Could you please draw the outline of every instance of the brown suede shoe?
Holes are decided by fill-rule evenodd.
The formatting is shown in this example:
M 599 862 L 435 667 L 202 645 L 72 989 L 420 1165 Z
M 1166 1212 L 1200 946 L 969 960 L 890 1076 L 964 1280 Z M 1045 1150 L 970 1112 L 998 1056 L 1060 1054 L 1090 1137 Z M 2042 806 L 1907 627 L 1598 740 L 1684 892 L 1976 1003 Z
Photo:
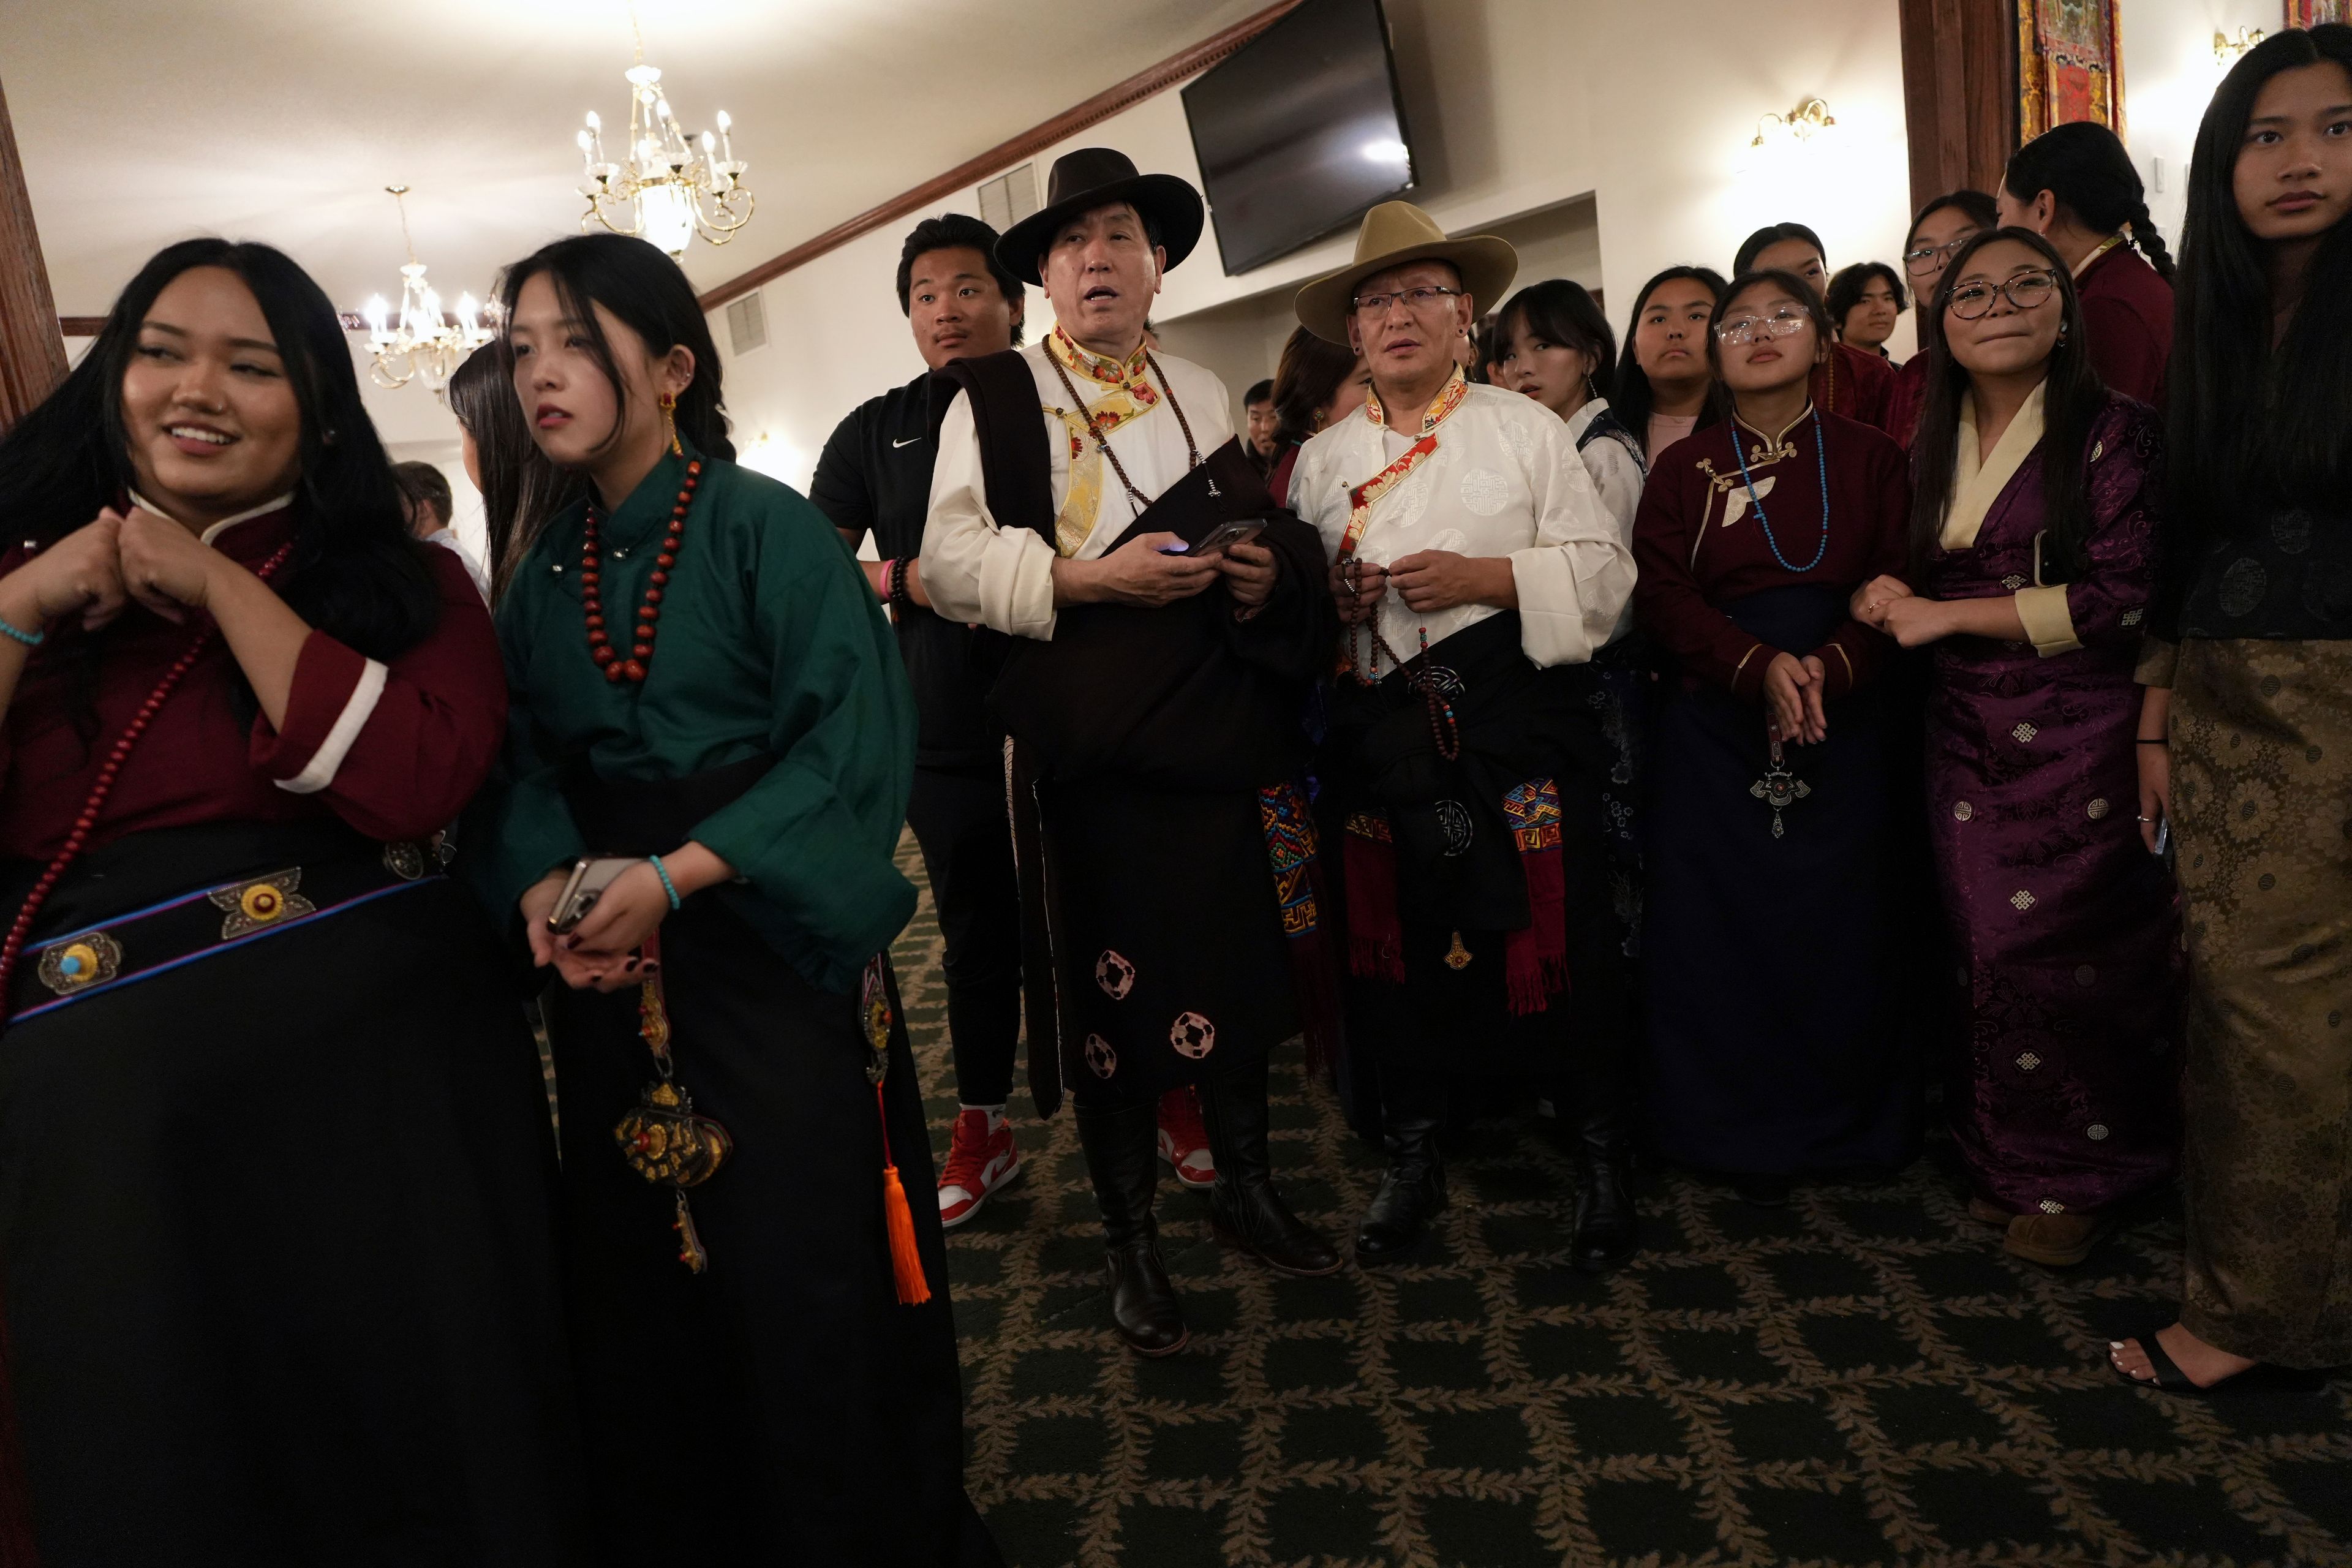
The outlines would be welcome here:
M 1969 1218 L 1983 1224 L 2007 1227 L 2018 1215 L 1981 1197 L 1970 1196 L 1967 1207 Z
M 2039 1212 L 2015 1215 L 2009 1224 L 2004 1247 L 2008 1253 L 2047 1267 L 2068 1267 L 2081 1263 L 2102 1239 L 2113 1230 L 2115 1223 L 2111 1216 L 2095 1212 L 2048 1214 Z

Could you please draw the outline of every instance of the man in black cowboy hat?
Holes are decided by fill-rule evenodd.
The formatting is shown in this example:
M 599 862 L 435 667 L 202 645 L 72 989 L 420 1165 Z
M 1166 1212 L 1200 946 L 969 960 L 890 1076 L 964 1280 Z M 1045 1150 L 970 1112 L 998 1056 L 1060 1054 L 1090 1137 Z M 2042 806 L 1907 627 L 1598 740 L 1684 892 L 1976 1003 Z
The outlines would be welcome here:
M 1288 1212 L 1269 1181 L 1267 1052 L 1324 1013 L 1293 994 L 1292 974 L 1321 972 L 1308 813 L 1290 782 L 1303 760 L 1297 712 L 1332 631 L 1320 542 L 1293 516 L 1270 510 L 1263 484 L 1233 436 L 1227 390 L 1211 372 L 1146 348 L 1146 315 L 1165 271 L 1192 251 L 1204 223 L 1201 196 L 1175 176 L 1139 174 L 1121 153 L 1089 148 L 1056 162 L 1045 207 L 1005 234 L 998 255 L 1015 276 L 1041 282 L 1059 324 L 1034 347 L 947 366 L 922 561 L 928 594 L 941 614 L 1013 634 L 1014 647 L 990 700 L 1014 742 L 1009 771 L 1024 922 L 1031 1091 L 1046 1115 L 1069 1088 L 1105 1226 L 1113 1319 L 1131 1348 L 1152 1356 L 1181 1349 L 1188 1333 L 1154 1239 L 1155 1100 L 1167 1089 L 1197 1085 L 1215 1161 L 1212 1211 L 1220 1233 L 1281 1271 L 1311 1276 L 1339 1268 L 1336 1251 Z

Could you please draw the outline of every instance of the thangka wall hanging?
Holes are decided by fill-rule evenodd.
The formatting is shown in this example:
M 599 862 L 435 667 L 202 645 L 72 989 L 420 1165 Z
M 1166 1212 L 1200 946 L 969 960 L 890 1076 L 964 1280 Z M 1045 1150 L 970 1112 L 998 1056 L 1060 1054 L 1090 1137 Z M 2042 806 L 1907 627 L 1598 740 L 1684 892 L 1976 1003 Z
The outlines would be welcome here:
M 2306 28 L 2326 23 L 2341 24 L 2352 20 L 2352 0 L 2284 0 L 2284 23 L 2288 28 Z
M 2118 0 L 2018 0 L 2019 71 L 2019 142 L 2027 142 L 2056 125 L 2080 121 L 2099 121 L 2122 135 L 2125 131 Z M 2341 4 L 2344 0 L 2307 0 L 2316 4 Z

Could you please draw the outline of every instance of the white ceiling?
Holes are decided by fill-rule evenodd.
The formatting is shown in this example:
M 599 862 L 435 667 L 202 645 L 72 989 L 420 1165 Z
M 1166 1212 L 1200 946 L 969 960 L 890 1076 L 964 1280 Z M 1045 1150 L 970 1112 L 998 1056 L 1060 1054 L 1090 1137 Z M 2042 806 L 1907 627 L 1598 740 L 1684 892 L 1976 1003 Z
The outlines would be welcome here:
M 190 234 L 215 233 L 278 244 L 305 264 L 343 310 L 397 290 L 402 240 L 387 184 L 404 183 L 415 247 L 444 298 L 486 293 L 497 268 L 579 223 L 581 163 L 572 139 L 587 109 L 625 125 L 633 37 L 625 0 L 7 0 L 0 5 L 0 69 L 60 314 L 96 316 L 155 247 Z M 1260 9 L 1266 0 L 1159 0 L 1118 5 L 1048 0 L 644 0 L 637 8 L 648 62 L 661 68 L 675 112 L 697 132 L 727 109 L 759 214 L 730 246 L 693 245 L 685 266 L 705 289 L 955 164 Z

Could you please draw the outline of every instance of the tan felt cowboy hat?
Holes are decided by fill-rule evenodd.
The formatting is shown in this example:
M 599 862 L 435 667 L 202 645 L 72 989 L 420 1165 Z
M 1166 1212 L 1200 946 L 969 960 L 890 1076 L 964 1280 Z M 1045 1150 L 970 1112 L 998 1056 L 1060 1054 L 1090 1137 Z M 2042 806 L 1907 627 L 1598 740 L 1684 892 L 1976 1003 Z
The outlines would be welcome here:
M 1043 258 L 1057 230 L 1068 220 L 1104 205 L 1129 203 L 1156 228 L 1166 253 L 1166 267 L 1171 270 L 1193 250 L 1203 230 L 1204 201 L 1190 184 L 1174 174 L 1141 174 L 1128 155 L 1108 148 L 1082 148 L 1056 159 L 1049 174 L 1046 203 L 1040 210 L 1007 229 L 995 247 L 998 259 L 1020 279 L 1043 285 Z
M 1517 258 L 1512 246 L 1499 237 L 1483 235 L 1451 240 L 1428 215 L 1412 203 L 1392 200 L 1369 209 L 1360 228 L 1354 258 L 1349 264 L 1303 287 L 1295 300 L 1297 320 L 1318 337 L 1345 346 L 1349 341 L 1348 325 L 1357 285 L 1375 274 L 1414 260 L 1440 260 L 1456 268 L 1477 311 L 1484 313 L 1498 307 L 1516 273 Z

